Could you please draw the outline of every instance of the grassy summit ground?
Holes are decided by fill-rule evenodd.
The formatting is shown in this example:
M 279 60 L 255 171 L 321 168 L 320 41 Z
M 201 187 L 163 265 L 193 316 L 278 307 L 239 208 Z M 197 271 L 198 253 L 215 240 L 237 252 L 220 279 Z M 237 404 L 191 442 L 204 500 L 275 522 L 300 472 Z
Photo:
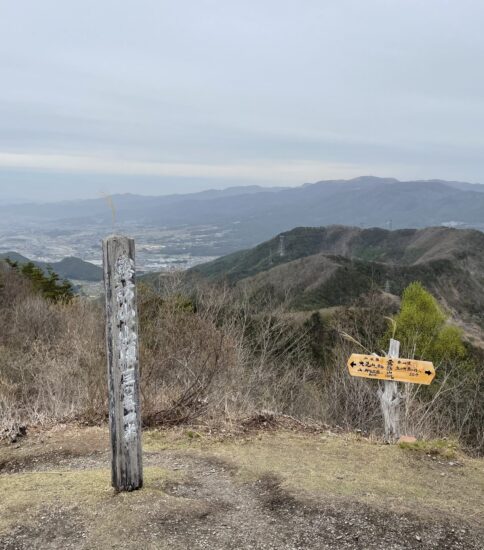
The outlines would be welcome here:
M 410 449 L 384 445 L 353 435 L 338 435 L 328 431 L 254 430 L 236 435 L 212 434 L 185 429 L 145 432 L 144 438 L 145 488 L 133 493 L 116 494 L 110 487 L 108 436 L 106 428 L 64 428 L 49 432 L 39 432 L 16 443 L 0 446 L 0 489 L 2 496 L 2 512 L 0 516 L 0 548 L 51 548 L 253 549 L 406 549 L 410 548 L 479 549 L 484 548 L 484 461 L 464 456 L 449 442 L 425 444 Z

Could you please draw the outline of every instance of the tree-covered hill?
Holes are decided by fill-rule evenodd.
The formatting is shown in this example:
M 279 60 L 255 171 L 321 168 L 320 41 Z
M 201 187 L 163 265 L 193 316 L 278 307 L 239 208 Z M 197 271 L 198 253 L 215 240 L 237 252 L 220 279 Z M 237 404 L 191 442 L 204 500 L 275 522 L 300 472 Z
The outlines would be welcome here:
M 253 296 L 268 294 L 277 300 L 289 300 L 292 309 L 315 309 L 351 303 L 355 299 L 375 287 L 398 296 L 408 284 L 419 280 L 447 306 L 461 316 L 481 322 L 484 308 L 484 234 L 474 230 L 462 230 L 440 227 L 421 229 L 407 229 L 391 231 L 377 228 L 368 229 L 340 226 L 324 227 L 300 227 L 284 233 L 251 249 L 241 251 L 193 268 L 188 273 L 189 277 L 202 278 L 213 282 L 222 281 L 242 287 Z
M 101 281 L 103 277 L 103 273 L 100 267 L 76 257 L 67 257 L 58 262 L 47 263 L 47 262 L 32 261 L 34 265 L 40 268 L 46 273 L 49 267 L 62 278 L 65 279 L 96 282 Z M 12 251 L 0 254 L 0 260 L 4 260 L 8 259 L 12 261 L 16 262 L 20 265 L 25 265 L 31 261 L 22 255 Z

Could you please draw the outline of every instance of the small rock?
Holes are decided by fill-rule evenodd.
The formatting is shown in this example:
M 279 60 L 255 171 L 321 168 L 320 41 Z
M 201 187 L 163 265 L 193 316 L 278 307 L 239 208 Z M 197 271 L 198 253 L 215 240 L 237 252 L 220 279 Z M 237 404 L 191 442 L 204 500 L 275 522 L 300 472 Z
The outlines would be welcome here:
M 417 536 L 415 537 L 418 542 L 421 542 L 422 539 L 421 538 L 419 535 L 415 535 Z
M 416 437 L 409 435 L 403 435 L 399 437 L 398 443 L 414 443 L 417 441 Z

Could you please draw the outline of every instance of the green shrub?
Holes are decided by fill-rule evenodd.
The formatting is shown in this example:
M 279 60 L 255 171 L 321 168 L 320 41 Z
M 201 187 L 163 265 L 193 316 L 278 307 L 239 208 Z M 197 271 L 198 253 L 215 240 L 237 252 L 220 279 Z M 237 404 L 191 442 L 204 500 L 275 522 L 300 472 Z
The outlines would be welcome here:
M 67 280 L 61 281 L 57 273 L 49 268 L 46 275 L 41 268 L 36 266 L 33 262 L 29 262 L 20 266 L 14 261 L 6 260 L 10 267 L 20 273 L 32 283 L 33 289 L 44 297 L 53 302 L 69 302 L 74 296 L 72 284 Z
M 394 318 L 395 336 L 401 343 L 401 349 L 407 356 L 425 359 L 439 363 L 461 359 L 465 358 L 466 352 L 462 339 L 462 332 L 458 327 L 446 324 L 448 317 L 442 309 L 435 298 L 424 288 L 420 282 L 413 282 L 404 290 L 399 313 Z M 389 339 L 389 332 L 385 338 Z

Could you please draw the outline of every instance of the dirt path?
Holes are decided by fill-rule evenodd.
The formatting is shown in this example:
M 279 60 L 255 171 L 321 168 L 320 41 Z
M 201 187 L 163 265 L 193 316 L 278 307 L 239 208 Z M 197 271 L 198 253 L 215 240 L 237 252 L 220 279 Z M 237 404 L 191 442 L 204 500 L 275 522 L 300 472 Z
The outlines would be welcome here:
M 175 528 L 167 531 L 171 547 L 201 549 L 237 549 L 246 548 L 275 550 L 316 549 L 403 549 L 414 548 L 461 549 L 484 548 L 471 534 L 457 526 L 452 527 L 439 522 L 429 523 L 411 515 L 401 516 L 384 513 L 347 502 L 341 503 L 321 502 L 316 504 L 313 500 L 296 498 L 281 487 L 281 480 L 275 475 L 266 475 L 254 482 L 242 484 L 234 483 L 232 468 L 223 463 L 209 459 L 191 459 L 186 456 L 170 457 L 150 457 L 165 466 L 177 465 L 190 471 L 190 478 L 180 483 L 167 484 L 166 490 L 175 496 L 207 502 L 209 513 L 206 517 L 187 518 L 175 524 Z
M 16 454 L 9 450 L 9 460 L 0 461 L 0 487 L 6 508 L 5 521 L 0 526 L 0 549 L 121 548 L 217 550 L 240 549 L 275 550 L 316 549 L 401 550 L 405 549 L 484 550 L 484 530 L 456 519 L 409 512 L 399 513 L 344 497 L 319 493 L 290 491 L 281 475 L 269 471 L 252 479 L 240 477 L 240 465 L 201 448 L 164 448 L 145 452 L 145 489 L 134 493 L 115 495 L 109 487 L 109 457 L 106 448 L 65 442 L 62 446 L 56 441 L 40 460 L 34 460 L 40 447 Z

